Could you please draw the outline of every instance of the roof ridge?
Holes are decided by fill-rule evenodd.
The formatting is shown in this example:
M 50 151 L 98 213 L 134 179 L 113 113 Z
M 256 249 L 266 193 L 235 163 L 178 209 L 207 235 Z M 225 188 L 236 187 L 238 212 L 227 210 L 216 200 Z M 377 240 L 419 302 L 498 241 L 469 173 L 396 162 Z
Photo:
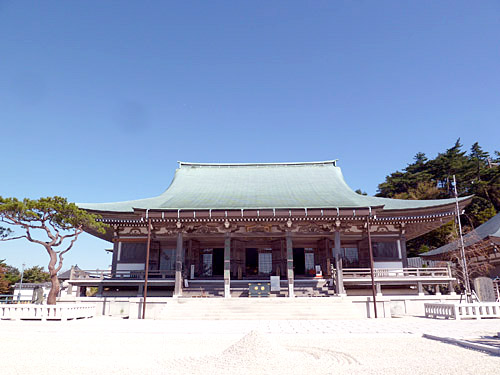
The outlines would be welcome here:
M 330 160 L 322 161 L 298 162 L 277 162 L 265 163 L 261 162 L 249 163 L 206 163 L 188 162 L 178 161 L 179 167 L 180 168 L 184 165 L 188 166 L 207 167 L 241 167 L 264 166 L 262 167 L 271 166 L 293 166 L 316 165 L 326 165 L 333 164 L 333 166 L 336 166 L 338 159 L 334 159 Z

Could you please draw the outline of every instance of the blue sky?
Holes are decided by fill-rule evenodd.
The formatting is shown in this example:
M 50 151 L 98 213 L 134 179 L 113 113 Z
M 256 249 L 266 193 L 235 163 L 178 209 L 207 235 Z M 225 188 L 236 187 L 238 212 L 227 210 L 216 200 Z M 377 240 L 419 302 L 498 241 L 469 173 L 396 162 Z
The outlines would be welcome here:
M 489 152 L 499 149 L 500 85 L 500 3 L 496 1 L 182 1 L 66 1 L 26 2 L 0 0 L 0 121 L 2 153 L 0 196 L 33 197 L 60 195 L 76 202 L 107 202 L 155 196 L 167 188 L 179 160 L 205 162 L 259 162 L 327 160 L 337 158 L 349 185 L 373 194 L 388 173 L 404 168 L 418 151 L 431 157 L 451 146 L 459 136 L 467 149 L 477 140 Z M 106 268 L 111 257 L 102 250 L 110 245 L 85 234 L 65 259 L 66 268 L 76 263 L 83 268 Z M 0 243 L 0 259 L 5 257 L 10 264 L 45 265 L 49 261 L 43 249 L 22 241 Z

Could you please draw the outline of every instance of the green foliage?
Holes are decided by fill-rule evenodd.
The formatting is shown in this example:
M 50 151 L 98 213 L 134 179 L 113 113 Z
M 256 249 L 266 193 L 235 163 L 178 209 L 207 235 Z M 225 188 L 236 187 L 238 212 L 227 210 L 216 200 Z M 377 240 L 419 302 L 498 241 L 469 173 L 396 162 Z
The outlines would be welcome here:
M 106 225 L 98 221 L 99 217 L 79 208 L 73 203 L 67 202 L 67 199 L 60 197 L 48 197 L 35 200 L 26 198 L 22 200 L 15 198 L 4 198 L 0 196 L 0 219 L 8 224 L 15 225 L 20 225 L 24 224 L 31 225 L 38 225 L 42 226 L 48 224 L 57 230 L 69 230 L 80 227 L 85 227 L 93 229 L 104 234 Z
M 439 154 L 433 159 L 429 159 L 422 153 L 416 153 L 413 162 L 402 171 L 397 171 L 387 176 L 384 182 L 379 185 L 377 196 L 404 199 L 435 199 L 450 198 L 454 196 L 452 181 L 455 174 L 457 182 L 457 188 L 459 196 L 474 195 L 471 203 L 466 209 L 465 215 L 462 219 L 466 230 L 470 230 L 483 223 L 500 211 L 500 167 L 494 164 L 500 162 L 500 151 L 494 151 L 495 158 L 491 159 L 490 154 L 482 149 L 477 142 L 473 144 L 468 154 L 464 150 L 459 138 L 452 147 Z M 448 243 L 455 234 L 454 224 L 450 223 L 425 235 L 408 242 L 408 255 L 413 256 Z
M 355 190 L 356 193 L 361 195 L 365 195 L 366 197 L 367 193 L 366 192 L 361 190 L 362 189 L 359 189 Z
M 36 243 L 44 247 L 48 254 L 50 259 L 48 267 L 52 287 L 47 300 L 47 304 L 55 304 L 57 295 L 61 286 L 56 276 L 62 267 L 64 254 L 70 250 L 80 234 L 87 228 L 104 234 L 108 226 L 100 221 L 100 217 L 79 208 L 73 203 L 69 203 L 65 198 L 55 196 L 33 200 L 26 198 L 22 200 L 15 198 L 6 198 L 0 197 L 0 221 L 17 228 L 24 233 L 15 236 L 12 231 L 2 230 L 0 240 L 3 241 L 24 238 L 31 242 Z M 31 276 L 37 279 L 45 279 L 41 269 L 30 269 Z
M 8 294 L 12 293 L 13 288 L 16 283 L 20 282 L 21 278 L 21 272 L 15 267 L 9 265 L 5 263 L 5 260 L 0 260 L 0 294 Z M 49 273 L 45 271 L 43 267 L 39 266 L 34 266 L 24 270 L 23 279 L 23 283 L 41 283 L 45 282 L 50 281 L 50 277 Z
M 21 274 L 18 269 L 5 263 L 5 260 L 0 260 L 0 294 L 8 294 L 12 292 L 12 288 L 14 284 L 20 280 Z
M 50 274 L 44 270 L 44 268 L 40 266 L 34 266 L 30 268 L 29 268 L 24 271 L 23 280 L 23 282 L 30 283 L 41 283 L 45 282 L 50 281 Z
M 0 227 L 0 239 L 2 239 L 6 238 L 13 233 L 12 232 L 10 229 L 2 227 Z
M 9 284 L 4 275 L 5 275 L 5 271 L 3 267 L 0 264 L 0 294 L 9 294 L 9 288 L 10 288 Z

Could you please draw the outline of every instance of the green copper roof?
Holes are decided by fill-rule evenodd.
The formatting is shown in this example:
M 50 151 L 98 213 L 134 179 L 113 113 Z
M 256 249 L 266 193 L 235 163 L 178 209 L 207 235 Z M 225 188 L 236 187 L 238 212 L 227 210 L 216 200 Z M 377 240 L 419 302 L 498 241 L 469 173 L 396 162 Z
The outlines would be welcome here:
M 474 231 L 470 232 L 464 236 L 464 244 L 466 247 L 474 244 L 488 238 L 493 237 L 500 239 L 500 213 L 489 220 L 476 228 Z M 458 240 L 438 248 L 425 253 L 421 254 L 421 256 L 433 256 L 457 250 L 460 246 Z
M 101 211 L 130 212 L 134 209 L 194 210 L 215 209 L 318 208 L 350 208 L 383 206 L 387 210 L 409 209 L 430 207 L 454 203 L 453 199 L 419 201 L 415 200 L 402 200 L 365 196 L 355 193 L 345 182 L 340 168 L 336 166 L 336 161 L 298 163 L 234 164 L 208 164 L 180 162 L 172 182 L 166 191 L 157 197 L 130 201 L 111 203 L 93 203 L 77 204 L 82 208 Z

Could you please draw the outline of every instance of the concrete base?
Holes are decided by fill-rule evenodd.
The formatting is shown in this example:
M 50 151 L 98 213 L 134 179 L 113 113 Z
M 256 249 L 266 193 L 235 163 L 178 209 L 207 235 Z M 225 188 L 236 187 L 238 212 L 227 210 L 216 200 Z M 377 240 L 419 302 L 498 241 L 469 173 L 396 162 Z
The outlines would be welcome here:
M 389 297 L 384 297 L 390 299 L 390 303 L 391 315 L 396 316 L 425 316 L 425 303 L 448 302 L 458 302 L 460 298 L 455 295 L 443 295 L 439 296 L 433 295 L 419 295 L 417 296 L 409 296 L 405 297 L 401 296 Z
M 326 319 L 374 318 L 374 313 L 372 297 L 361 296 L 333 297 L 313 298 L 309 297 L 281 298 L 222 298 L 148 297 L 147 302 L 146 319 L 165 319 L 168 315 L 170 319 L 186 319 L 191 315 L 200 319 L 234 319 L 242 318 L 251 319 Z M 444 295 L 440 296 L 422 296 L 412 295 L 410 296 L 387 296 L 377 297 L 377 312 L 378 318 L 390 318 L 394 316 L 425 316 L 424 304 L 440 302 L 459 302 L 459 296 Z M 142 297 L 80 297 L 65 301 L 69 304 L 74 303 L 86 304 L 91 303 L 96 306 L 96 316 L 121 316 L 139 320 L 142 316 Z M 185 306 L 186 310 L 181 314 L 170 314 L 174 310 L 184 310 Z M 228 309 L 226 314 L 220 309 Z M 276 314 L 270 306 L 274 306 Z M 189 314 L 184 318 L 182 314 Z

